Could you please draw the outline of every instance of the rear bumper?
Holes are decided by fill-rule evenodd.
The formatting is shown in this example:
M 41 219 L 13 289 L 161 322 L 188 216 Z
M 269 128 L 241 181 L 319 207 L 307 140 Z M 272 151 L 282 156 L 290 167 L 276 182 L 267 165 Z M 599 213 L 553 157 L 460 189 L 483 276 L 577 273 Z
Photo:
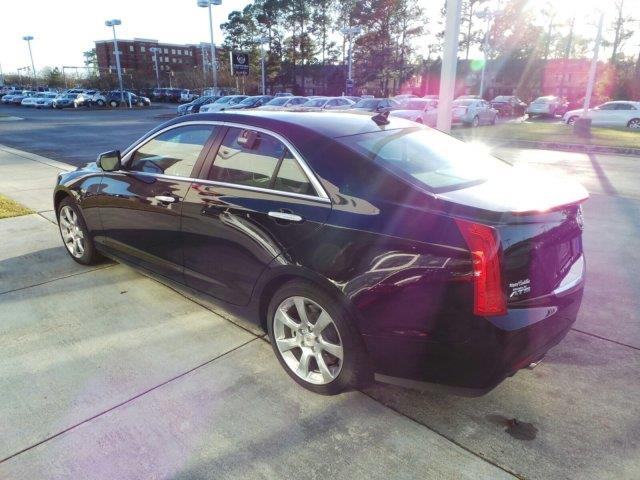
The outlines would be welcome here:
M 462 327 L 469 329 L 465 340 L 457 343 L 437 342 L 422 338 L 412 338 L 393 336 L 364 336 L 369 353 L 376 367 L 376 377 L 379 381 L 412 387 L 416 387 L 418 381 L 439 384 L 452 393 L 473 396 L 481 395 L 491 390 L 506 378 L 532 363 L 539 361 L 547 352 L 564 338 L 577 318 L 583 292 L 582 280 L 557 295 L 553 294 L 537 304 L 518 308 L 510 308 L 506 316 L 498 317 L 476 317 L 472 315 L 451 322 L 459 321 Z

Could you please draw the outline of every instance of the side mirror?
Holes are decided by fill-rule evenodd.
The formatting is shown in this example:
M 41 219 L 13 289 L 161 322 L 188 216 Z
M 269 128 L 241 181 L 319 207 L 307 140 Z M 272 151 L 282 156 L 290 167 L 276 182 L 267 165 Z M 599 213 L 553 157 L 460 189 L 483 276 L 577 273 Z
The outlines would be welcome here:
M 121 155 L 119 150 L 113 150 L 99 154 L 97 161 L 98 167 L 107 172 L 115 171 L 121 169 Z

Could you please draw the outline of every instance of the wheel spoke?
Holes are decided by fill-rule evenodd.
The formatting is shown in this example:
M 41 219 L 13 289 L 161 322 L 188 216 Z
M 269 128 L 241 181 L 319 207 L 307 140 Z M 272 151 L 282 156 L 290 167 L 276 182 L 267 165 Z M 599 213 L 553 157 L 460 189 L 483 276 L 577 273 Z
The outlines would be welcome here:
M 290 350 L 299 346 L 296 338 L 286 338 L 284 339 L 276 339 L 276 342 L 279 349 L 282 353 L 286 352 Z
M 323 381 L 327 382 L 332 381 L 334 377 L 328 367 L 320 351 L 314 355 L 319 368 L 321 374 L 323 379 Z
M 295 322 L 287 313 L 282 310 L 282 308 L 278 308 L 275 315 L 275 320 L 281 323 L 286 326 L 292 330 L 296 330 L 297 331 L 301 326 Z
M 313 356 L 310 350 L 306 348 L 302 350 L 302 354 L 300 358 L 299 363 L 297 370 L 297 374 L 304 379 L 306 379 L 308 375 L 309 371 L 309 366 L 310 360 Z
M 322 350 L 327 352 L 337 358 L 342 360 L 343 356 L 343 350 L 341 346 L 334 344 L 323 339 L 318 339 L 318 344 Z
M 328 326 L 332 324 L 331 318 L 324 309 L 319 316 L 314 326 L 313 325 L 313 330 L 315 334 L 319 334 Z
M 307 315 L 306 308 L 304 303 L 304 299 L 301 297 L 294 297 L 294 303 L 299 317 L 301 322 L 301 326 L 307 326 L 309 323 Z

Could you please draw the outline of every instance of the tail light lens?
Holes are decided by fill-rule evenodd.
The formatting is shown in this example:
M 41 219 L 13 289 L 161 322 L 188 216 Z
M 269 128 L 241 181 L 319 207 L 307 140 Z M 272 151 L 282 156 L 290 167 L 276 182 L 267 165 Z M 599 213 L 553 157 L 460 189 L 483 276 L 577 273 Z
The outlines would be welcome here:
M 474 298 L 474 314 L 483 316 L 502 315 L 507 314 L 506 299 L 503 289 L 500 259 L 500 242 L 498 232 L 492 227 L 467 221 L 456 219 L 457 225 L 471 252 L 473 268 Z

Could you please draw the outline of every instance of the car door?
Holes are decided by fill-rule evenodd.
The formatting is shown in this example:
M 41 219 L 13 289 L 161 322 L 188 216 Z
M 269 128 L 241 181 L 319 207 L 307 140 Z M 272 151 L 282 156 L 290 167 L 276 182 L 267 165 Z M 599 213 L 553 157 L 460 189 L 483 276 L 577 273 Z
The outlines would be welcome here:
M 591 117 L 592 121 L 592 125 L 597 126 L 612 126 L 615 122 L 617 105 L 614 103 L 605 103 L 592 111 L 589 116 Z
M 104 243 L 132 262 L 152 270 L 176 281 L 183 281 L 182 268 L 182 254 L 180 232 L 180 217 L 184 200 L 191 185 L 191 177 L 201 165 L 217 130 L 215 126 L 207 124 L 191 124 L 170 127 L 145 141 L 125 156 L 122 171 L 105 173 L 99 196 L 99 211 L 103 227 Z
M 325 192 L 294 148 L 280 136 L 268 131 L 238 125 L 229 127 L 225 132 L 218 148 L 214 147 L 199 180 L 194 182 L 184 202 L 182 228 L 184 243 L 184 270 L 186 283 L 193 288 L 234 304 L 243 305 L 248 303 L 257 280 L 267 265 L 293 245 L 313 237 L 313 233 L 325 223 L 331 210 L 331 204 Z
M 616 114 L 611 126 L 620 127 L 627 127 L 630 120 L 639 116 L 638 111 L 632 104 L 628 103 L 621 102 L 616 104 Z

